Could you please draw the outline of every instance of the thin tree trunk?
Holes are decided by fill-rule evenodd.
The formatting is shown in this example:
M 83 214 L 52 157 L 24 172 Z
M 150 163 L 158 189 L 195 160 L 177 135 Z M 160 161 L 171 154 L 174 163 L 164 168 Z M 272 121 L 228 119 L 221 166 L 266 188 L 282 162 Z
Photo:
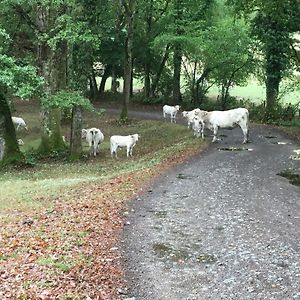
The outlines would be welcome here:
M 144 94 L 146 97 L 150 97 L 151 82 L 150 77 L 150 63 L 147 61 L 145 64 L 144 69 L 145 67 L 145 71 L 144 86 Z
M 72 113 L 72 124 L 71 128 L 70 149 L 70 156 L 71 160 L 77 159 L 81 157 L 82 153 L 81 133 L 82 129 L 82 108 L 79 106 L 73 106 Z
M 90 99 L 95 100 L 96 100 L 99 93 L 98 90 L 97 86 L 96 77 L 94 71 L 92 71 L 92 75 L 91 73 L 89 80 L 90 84 Z
M 134 24 L 135 4 L 135 0 L 130 0 L 127 2 L 121 0 L 123 7 L 124 5 L 127 30 L 127 35 L 125 45 L 125 51 L 124 74 L 124 84 L 123 95 L 124 93 L 123 102 L 123 106 L 120 117 L 121 121 L 126 121 L 128 118 L 128 105 L 130 100 L 132 80 L 132 74 L 133 52 L 132 54 L 133 46 L 133 38 Z
M 109 65 L 108 64 L 105 68 L 100 84 L 99 89 L 99 95 L 103 95 L 103 94 L 105 90 L 105 85 L 108 78 L 111 74 L 111 66 Z
M 156 90 L 162 74 L 167 60 L 169 56 L 170 45 L 167 45 L 165 52 L 160 65 L 159 68 L 158 73 L 156 75 L 155 79 L 153 81 L 151 88 L 151 97 L 154 97 L 155 95 Z
M 114 94 L 118 93 L 117 92 L 118 87 L 117 86 L 117 79 L 115 66 L 113 65 L 111 69 L 111 75 L 112 79 L 111 84 L 111 92 Z
M 181 47 L 177 45 L 176 44 L 174 51 L 174 58 L 173 63 L 174 67 L 173 84 L 173 103 L 176 104 L 182 103 L 181 102 L 182 98 L 181 97 L 180 86 L 181 64 L 182 60 Z

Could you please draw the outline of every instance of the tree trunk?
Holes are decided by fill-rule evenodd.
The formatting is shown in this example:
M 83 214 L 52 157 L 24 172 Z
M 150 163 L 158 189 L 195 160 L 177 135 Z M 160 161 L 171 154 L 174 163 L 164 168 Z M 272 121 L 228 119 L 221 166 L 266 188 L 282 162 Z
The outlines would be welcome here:
M 114 94 L 116 94 L 118 90 L 118 84 L 116 73 L 115 66 L 112 66 L 111 71 L 112 80 L 111 85 L 111 92 Z
M 74 106 L 72 110 L 72 125 L 71 129 L 70 146 L 70 156 L 71 160 L 74 160 L 80 158 L 82 154 L 81 132 L 82 130 L 82 110 L 80 106 Z
M 108 78 L 111 74 L 111 66 L 109 65 L 108 64 L 105 68 L 103 75 L 101 79 L 100 85 L 99 88 L 99 95 L 103 95 L 103 94 L 105 90 L 105 85 Z
M 123 106 L 120 117 L 121 121 L 127 121 L 128 117 L 128 106 L 130 99 L 132 79 L 132 72 L 133 52 L 132 54 L 133 46 L 134 17 L 135 11 L 135 0 L 130 0 L 126 3 L 122 1 L 123 6 L 124 4 L 126 23 L 127 31 L 127 35 L 125 43 L 125 51 L 124 74 L 124 83 L 123 96 L 124 94 L 123 101 Z
M 90 99 L 95 100 L 96 100 L 99 93 L 98 90 L 97 86 L 96 77 L 94 71 L 92 71 L 92 75 L 91 73 L 89 80 L 90 84 Z
M 176 104 L 180 104 L 182 99 L 181 96 L 180 87 L 181 63 L 182 59 L 181 52 L 181 47 L 178 45 L 176 45 L 174 51 L 174 58 L 173 63 L 174 67 L 173 84 L 173 103 Z
M 144 85 L 144 94 L 146 97 L 150 97 L 150 90 L 151 86 L 150 75 L 150 62 L 148 61 L 146 61 L 144 68 L 145 68 L 145 72 Z
M 2 132 L 5 143 L 5 149 L 2 164 L 15 164 L 24 163 L 24 156 L 21 152 L 17 140 L 16 133 L 14 125 L 12 121 L 10 109 L 5 94 L 0 90 L 0 124 L 2 129 L 3 127 L 3 132 Z
M 272 118 L 272 116 L 276 107 L 278 97 L 279 87 L 281 79 L 281 70 L 280 66 L 276 60 L 275 60 L 272 52 L 270 51 L 267 56 L 266 69 L 266 106 L 265 119 L 268 120 L 266 119 Z
M 51 60 L 51 72 L 50 76 L 51 84 L 51 89 L 53 94 L 65 89 L 66 89 L 67 77 L 67 59 L 68 47 L 66 41 L 62 41 L 58 43 L 56 51 L 54 51 L 53 56 Z M 66 147 L 62 137 L 61 124 L 61 108 L 55 108 L 50 111 L 50 121 L 49 126 L 51 134 L 50 139 L 52 151 L 59 151 L 57 152 L 63 151 Z
M 67 63 L 68 45 L 66 41 L 60 41 L 55 50 L 51 49 L 48 45 L 46 40 L 37 45 L 37 62 L 39 73 L 45 80 L 44 89 L 47 97 L 48 97 L 61 90 L 66 88 L 67 76 Z M 61 146 L 64 145 L 61 132 L 60 123 L 60 113 L 56 108 L 53 113 L 42 109 L 42 122 L 43 120 L 42 129 L 43 129 L 39 151 L 45 154 L 48 153 L 52 150 L 61 150 Z M 41 32 L 48 33 L 51 21 L 50 18 L 51 14 L 50 9 L 44 6 L 37 6 L 36 17 L 38 27 Z M 49 117 L 51 114 L 51 123 Z M 54 148 L 58 145 L 58 149 Z M 52 124 L 53 128 L 49 125 Z
M 165 50 L 164 57 L 163 55 L 162 61 L 159 67 L 159 69 L 154 80 L 153 81 L 151 88 L 151 97 L 154 97 L 156 92 L 159 81 L 163 72 L 164 67 L 169 56 L 170 45 L 167 45 L 167 46 Z
M 46 41 L 41 41 L 37 46 L 37 63 L 39 75 L 44 78 L 44 89 L 46 97 L 51 95 L 51 91 L 49 75 L 50 71 L 50 56 L 51 50 Z M 49 112 L 42 106 L 41 110 L 42 122 L 42 126 L 41 142 L 39 148 L 39 152 L 44 154 L 45 153 L 49 153 L 51 148 L 50 144 L 48 123 L 48 118 Z M 43 5 L 38 5 L 36 9 L 36 23 L 38 28 L 40 32 L 46 33 L 48 31 L 49 23 L 49 10 L 42 6 Z

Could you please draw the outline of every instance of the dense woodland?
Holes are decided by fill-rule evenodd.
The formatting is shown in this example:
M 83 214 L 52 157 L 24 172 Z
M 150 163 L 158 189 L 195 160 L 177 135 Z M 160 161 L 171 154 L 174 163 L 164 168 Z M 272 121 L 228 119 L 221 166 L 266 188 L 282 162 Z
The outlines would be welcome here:
M 186 107 L 202 107 L 209 89 L 214 85 L 220 90 L 219 104 L 222 109 L 229 108 L 231 86 L 245 84 L 251 75 L 266 85 L 266 96 L 264 108 L 264 119 L 269 120 L 275 115 L 283 80 L 289 79 L 292 87 L 296 87 L 299 80 L 295 74 L 300 71 L 299 35 L 300 29 L 300 0 L 275 1 L 269 0 L 123 0 L 114 1 L 100 0 L 65 0 L 46 1 L 2 0 L 0 4 L 0 136 L 5 140 L 6 148 L 3 162 L 7 164 L 21 162 L 24 158 L 18 144 L 11 114 L 14 99 L 19 98 L 25 101 L 39 100 L 42 117 L 42 134 L 39 152 L 45 154 L 55 151 L 66 151 L 66 146 L 62 138 L 60 126 L 62 111 L 72 110 L 71 134 L 69 154 L 73 160 L 82 155 L 81 136 L 83 109 L 93 110 L 93 102 L 103 99 L 106 80 L 111 77 L 111 93 L 119 95 L 123 102 L 120 119 L 126 122 L 128 105 L 133 97 L 133 78 L 143 79 L 143 87 L 139 96 L 150 103 L 167 102 L 171 104 L 180 104 Z M 123 89 L 119 88 L 121 78 L 124 83 Z M 100 84 L 95 78 L 101 78 Z

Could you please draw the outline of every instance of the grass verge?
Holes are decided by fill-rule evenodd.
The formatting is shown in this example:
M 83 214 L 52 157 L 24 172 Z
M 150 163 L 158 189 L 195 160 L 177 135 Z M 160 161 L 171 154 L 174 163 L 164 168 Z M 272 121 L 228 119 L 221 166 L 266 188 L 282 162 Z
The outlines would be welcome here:
M 0 208 L 0 299 L 120 299 L 116 289 L 124 287 L 123 276 L 119 247 L 119 236 L 124 224 L 124 217 L 128 200 L 143 192 L 144 188 L 149 185 L 153 178 L 173 165 L 183 161 L 197 152 L 206 145 L 203 141 L 192 137 L 192 133 L 183 126 L 155 121 L 134 121 L 125 126 L 119 126 L 115 120 L 103 118 L 98 127 L 102 129 L 106 138 L 98 156 L 94 158 L 86 158 L 76 163 L 48 161 L 37 162 L 36 168 L 16 171 L 10 170 L 0 173 L 0 193 L 1 197 Z M 118 154 L 119 160 L 110 159 L 108 136 L 115 134 L 129 134 L 138 132 L 142 136 L 133 151 L 133 157 L 128 159 L 122 149 Z M 28 138 L 29 147 L 32 139 Z M 90 124 L 94 121 L 89 119 Z

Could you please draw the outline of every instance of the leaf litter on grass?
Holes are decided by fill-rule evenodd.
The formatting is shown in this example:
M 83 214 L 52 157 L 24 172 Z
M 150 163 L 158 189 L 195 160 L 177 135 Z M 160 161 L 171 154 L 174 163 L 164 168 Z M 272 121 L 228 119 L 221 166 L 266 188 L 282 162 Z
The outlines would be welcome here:
M 14 222 L 3 222 L 0 231 L 0 299 L 14 300 L 19 299 L 45 299 L 100 299 L 108 300 L 121 299 L 117 289 L 125 288 L 124 276 L 120 250 L 120 234 L 124 224 L 124 210 L 126 206 L 126 201 L 133 198 L 149 184 L 153 178 L 171 166 L 184 160 L 199 150 L 192 148 L 187 151 L 180 151 L 175 155 L 166 159 L 162 163 L 137 171 L 129 172 L 106 180 L 100 183 L 95 182 L 65 191 L 58 196 L 45 197 L 42 201 L 54 203 L 51 207 L 41 208 L 23 213 L 19 211 L 15 212 Z M 22 223 L 28 219 L 34 221 L 27 224 Z

